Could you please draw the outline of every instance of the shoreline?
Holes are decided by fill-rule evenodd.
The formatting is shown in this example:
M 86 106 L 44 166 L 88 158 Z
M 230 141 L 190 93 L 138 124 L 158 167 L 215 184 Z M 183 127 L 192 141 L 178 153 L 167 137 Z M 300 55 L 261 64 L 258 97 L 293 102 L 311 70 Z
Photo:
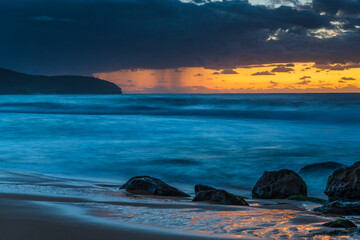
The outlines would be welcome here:
M 156 198 L 145 203 L 138 202 L 97 202 L 89 200 L 77 198 L 56 197 L 25 194 L 6 194 L 2 193 L 0 196 L 0 230 L 5 238 L 13 240 L 28 239 L 40 240 L 44 239 L 75 239 L 79 240 L 86 239 L 120 239 L 140 239 L 169 239 L 173 240 L 182 239 L 196 240 L 207 239 L 233 239 L 242 238 L 240 234 L 217 234 L 201 231 L 197 232 L 193 231 L 183 231 L 176 228 L 172 229 L 168 227 L 156 226 L 149 224 L 134 224 L 123 221 L 112 221 L 111 217 L 105 217 L 100 214 L 90 214 L 84 205 L 92 203 L 113 205 L 116 207 L 145 207 L 154 211 L 165 208 L 174 211 L 187 209 L 185 211 L 209 211 L 222 214 L 225 212 L 229 214 L 242 212 L 242 214 L 249 214 L 249 207 L 243 207 L 203 204 L 173 203 L 159 203 Z M 300 204 L 288 204 L 288 201 L 274 200 L 270 201 L 266 200 L 261 201 L 251 200 L 249 201 L 256 209 L 262 209 L 270 213 L 271 211 L 282 212 L 277 214 L 292 214 L 296 212 L 304 211 Z M 312 216 L 304 216 L 291 219 L 295 225 L 315 225 L 316 232 L 330 230 L 324 227 L 316 226 L 326 222 L 326 218 L 314 215 Z M 244 239 L 262 239 L 262 237 L 248 236 L 243 235 Z M 265 218 L 270 216 L 263 215 Z
M 305 239 L 311 237 L 316 240 L 326 236 L 330 239 L 339 239 L 339 236 L 332 238 L 325 234 L 335 230 L 321 225 L 337 218 L 317 213 L 310 210 L 320 205 L 311 202 L 284 200 L 270 200 L 248 199 L 250 206 L 232 206 L 193 202 L 188 198 L 159 197 L 144 195 L 132 195 L 106 184 L 84 182 L 74 184 L 75 180 L 57 179 L 51 176 L 51 181 L 45 176 L 15 175 L 16 181 L 6 183 L 3 175 L 0 187 L 0 209 L 2 213 L 0 217 L 0 229 L 4 236 L 11 240 L 24 239 L 35 240 L 50 239 L 120 239 L 149 239 L 233 239 L 237 238 L 248 239 Z M 360 219 L 350 219 L 359 225 Z M 11 181 L 11 173 L 7 172 L 7 176 Z

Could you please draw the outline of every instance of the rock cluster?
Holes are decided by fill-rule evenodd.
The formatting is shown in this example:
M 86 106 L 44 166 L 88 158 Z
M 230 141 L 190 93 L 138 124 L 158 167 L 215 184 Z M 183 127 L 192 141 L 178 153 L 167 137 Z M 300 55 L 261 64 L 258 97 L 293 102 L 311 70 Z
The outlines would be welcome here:
M 148 194 L 160 196 L 188 197 L 191 196 L 171 186 L 164 182 L 159 179 L 147 176 L 137 176 L 139 177 L 134 177 L 129 180 L 123 185 L 119 188 L 125 190 L 131 193 L 140 194 Z M 233 205 L 248 206 L 249 204 L 241 197 L 227 192 L 227 191 L 218 189 L 204 185 L 199 184 L 195 186 L 195 191 L 196 195 L 193 201 L 206 201 L 212 203 L 222 204 L 227 205 Z
M 253 198 L 268 199 L 286 199 L 302 201 L 311 201 L 325 205 L 313 210 L 318 212 L 345 215 L 360 215 L 360 161 L 351 166 L 343 168 L 337 170 L 329 177 L 325 193 L 329 197 L 328 201 L 324 204 L 324 200 L 307 197 L 307 188 L 306 184 L 298 174 L 291 170 L 286 169 L 272 172 L 265 171 L 262 176 L 257 182 L 252 191 Z M 191 196 L 179 190 L 156 178 L 145 176 L 134 177 L 121 186 L 121 189 L 125 189 L 129 192 L 133 193 L 148 194 L 163 196 L 190 197 Z M 230 193 L 224 190 L 218 189 L 205 185 L 199 184 L 195 186 L 195 197 L 192 201 L 203 201 L 213 203 L 228 205 L 234 205 L 247 206 L 249 205 L 244 198 Z

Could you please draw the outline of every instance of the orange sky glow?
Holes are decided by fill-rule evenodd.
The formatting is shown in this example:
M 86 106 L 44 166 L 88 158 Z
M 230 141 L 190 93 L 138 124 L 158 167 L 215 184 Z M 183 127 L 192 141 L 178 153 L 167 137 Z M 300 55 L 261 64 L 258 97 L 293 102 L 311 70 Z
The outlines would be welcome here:
M 113 82 L 120 86 L 125 93 L 316 93 L 339 92 L 360 92 L 360 64 L 355 63 L 322 65 L 313 63 L 276 63 L 272 64 L 246 66 L 230 69 L 183 68 L 173 69 L 143 69 L 123 70 L 115 72 L 94 74 L 95 77 Z

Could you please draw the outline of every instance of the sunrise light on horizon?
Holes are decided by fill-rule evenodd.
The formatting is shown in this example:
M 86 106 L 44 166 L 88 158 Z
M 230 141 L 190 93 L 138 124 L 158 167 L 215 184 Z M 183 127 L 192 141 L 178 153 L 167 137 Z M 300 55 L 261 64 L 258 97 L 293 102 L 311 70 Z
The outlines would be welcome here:
M 232 69 L 211 69 L 200 67 L 161 69 L 131 69 L 105 73 L 99 73 L 93 75 L 96 77 L 113 82 L 122 88 L 125 93 L 325 93 L 336 92 L 340 93 L 349 92 L 360 92 L 360 64 L 326 64 L 304 63 L 273 63 L 275 64 L 254 65 L 244 66 Z

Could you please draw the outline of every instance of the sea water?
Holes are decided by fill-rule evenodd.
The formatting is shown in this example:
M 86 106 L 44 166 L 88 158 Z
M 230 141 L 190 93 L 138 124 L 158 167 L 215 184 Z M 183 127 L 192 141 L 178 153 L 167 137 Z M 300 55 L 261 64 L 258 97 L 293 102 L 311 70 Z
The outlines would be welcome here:
M 198 183 L 234 190 L 250 197 L 252 187 L 265 171 L 288 169 L 298 172 L 303 167 L 309 164 L 332 161 L 348 165 L 360 160 L 360 94 L 226 94 L 204 95 L 60 95 L 0 96 L 0 168 L 4 170 L 59 176 L 81 179 L 100 179 L 120 184 L 129 177 L 140 175 L 147 175 L 157 177 L 177 186 L 191 186 Z M 316 173 L 303 176 L 311 196 L 322 196 L 329 173 Z

